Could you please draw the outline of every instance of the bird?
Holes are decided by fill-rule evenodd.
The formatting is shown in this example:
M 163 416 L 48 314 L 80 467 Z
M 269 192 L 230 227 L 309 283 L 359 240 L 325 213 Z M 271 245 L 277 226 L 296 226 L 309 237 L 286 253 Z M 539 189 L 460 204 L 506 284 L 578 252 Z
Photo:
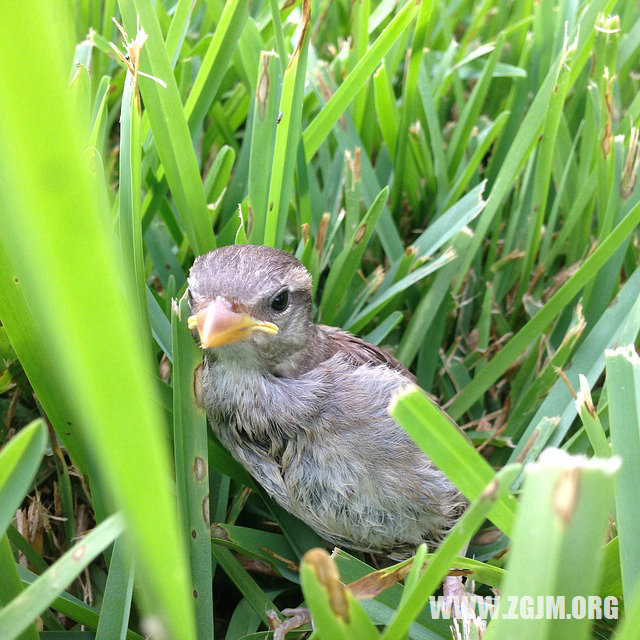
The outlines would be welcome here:
M 332 544 L 396 560 L 410 557 L 422 542 L 435 550 L 469 503 L 445 474 L 434 465 L 387 412 L 393 394 L 416 380 L 411 373 L 388 352 L 341 329 L 314 322 L 311 276 L 302 263 L 286 251 L 259 245 L 240 244 L 220 247 L 195 259 L 188 276 L 189 326 L 203 351 L 202 399 L 211 428 L 221 443 L 275 501 Z

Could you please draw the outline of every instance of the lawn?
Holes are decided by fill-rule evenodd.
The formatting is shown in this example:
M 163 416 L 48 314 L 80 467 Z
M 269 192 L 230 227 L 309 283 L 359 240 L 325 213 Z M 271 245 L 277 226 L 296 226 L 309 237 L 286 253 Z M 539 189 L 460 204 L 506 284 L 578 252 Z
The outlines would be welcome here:
M 270 614 L 307 603 L 316 623 L 286 635 L 324 640 L 437 640 L 483 638 L 494 640 L 633 640 L 640 637 L 640 363 L 636 350 L 640 325 L 640 7 L 637 0 L 352 0 L 36 0 L 26 4 L 0 3 L 0 613 L 0 640 L 142 640 L 271 639 Z M 438 550 L 419 547 L 412 561 L 378 570 L 371 556 L 333 547 L 276 504 L 214 438 L 193 384 L 203 357 L 188 327 L 187 275 L 196 256 L 235 242 L 268 245 L 293 253 L 312 274 L 314 317 L 385 348 L 414 373 L 418 382 L 393 398 L 388 411 L 471 503 Z M 451 569 L 467 577 L 467 590 L 503 599 L 489 627 L 453 630 L 428 604 Z M 572 619 L 534 615 L 527 599 L 564 597 Z M 519 597 L 516 616 L 508 615 L 511 597 Z

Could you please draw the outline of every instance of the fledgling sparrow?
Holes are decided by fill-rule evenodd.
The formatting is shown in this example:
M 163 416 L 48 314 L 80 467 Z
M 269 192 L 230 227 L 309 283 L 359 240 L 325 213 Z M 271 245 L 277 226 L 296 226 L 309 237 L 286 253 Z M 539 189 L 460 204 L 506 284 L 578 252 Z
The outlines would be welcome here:
M 468 505 L 466 500 L 442 472 L 435 467 L 387 412 L 392 393 L 414 380 L 406 368 L 388 353 L 344 331 L 313 322 L 311 276 L 299 261 L 284 251 L 253 245 L 234 245 L 217 249 L 197 258 L 191 269 L 188 281 L 190 311 L 189 326 L 197 333 L 204 352 L 202 387 L 205 408 L 214 433 L 240 464 L 260 483 L 271 497 L 331 543 L 398 559 L 411 555 L 422 541 L 435 548 Z

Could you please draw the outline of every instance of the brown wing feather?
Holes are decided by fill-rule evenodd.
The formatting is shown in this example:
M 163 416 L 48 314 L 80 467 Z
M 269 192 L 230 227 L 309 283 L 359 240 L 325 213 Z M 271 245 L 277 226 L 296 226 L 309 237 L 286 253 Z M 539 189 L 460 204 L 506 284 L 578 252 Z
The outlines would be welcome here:
M 375 365 L 383 365 L 402 373 L 409 380 L 416 382 L 415 376 L 399 361 L 386 351 L 358 337 L 337 328 L 324 325 L 317 325 L 318 331 L 325 348 L 322 354 L 324 361 L 337 353 L 341 353 L 355 366 L 370 364 Z

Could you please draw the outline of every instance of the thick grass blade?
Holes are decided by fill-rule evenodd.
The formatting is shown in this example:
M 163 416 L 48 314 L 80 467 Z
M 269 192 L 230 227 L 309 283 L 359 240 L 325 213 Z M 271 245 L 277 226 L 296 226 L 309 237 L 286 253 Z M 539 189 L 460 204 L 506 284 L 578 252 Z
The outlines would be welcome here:
M 529 466 L 515 529 L 507 576 L 503 585 L 499 610 L 487 633 L 490 640 L 505 640 L 517 637 L 523 640 L 554 640 L 559 637 L 569 640 L 584 640 L 588 637 L 592 620 L 575 612 L 575 599 L 580 597 L 586 609 L 588 597 L 596 592 L 602 553 L 602 541 L 608 517 L 608 511 L 612 496 L 614 476 L 619 467 L 620 459 L 592 460 L 577 456 L 573 457 L 560 450 L 549 449 L 542 454 L 539 462 Z M 563 596 L 570 619 L 554 619 L 547 615 L 535 615 L 535 607 L 540 606 L 539 597 L 545 598 Z M 519 596 L 519 615 L 505 616 L 511 596 Z
M 0 173 L 3 186 L 0 210 L 4 248 L 42 333 L 52 361 L 49 372 L 61 382 L 59 387 L 85 432 L 86 442 L 90 445 L 104 484 L 125 514 L 141 571 L 141 582 L 148 596 L 147 603 L 170 635 L 190 640 L 194 637 L 183 548 L 178 533 L 176 510 L 171 492 L 169 456 L 152 382 L 149 378 L 132 301 L 122 295 L 122 272 L 108 213 L 99 209 L 94 195 L 95 185 L 82 154 L 82 141 L 76 126 L 76 112 L 64 87 L 66 72 L 57 30 L 50 26 L 66 14 L 41 1 L 33 11 L 8 15 L 0 8 L 0 33 L 7 46 L 0 55 L 0 81 L 5 89 L 0 96 L 0 108 L 4 115 L 0 128 Z M 30 55 L 18 68 L 10 51 L 16 47 L 29 47 Z M 42 101 L 42 92 L 57 99 Z M 51 181 L 51 167 L 56 169 L 56 181 Z M 33 82 L 24 84 L 25 73 Z
M 495 474 L 488 462 L 479 454 L 446 414 L 421 390 L 416 385 L 409 385 L 395 396 L 389 408 L 389 413 L 405 430 L 421 449 L 447 476 L 470 501 L 475 501 L 493 479 Z M 506 493 L 497 500 L 488 517 L 507 535 L 511 535 L 516 508 L 516 500 L 510 493 Z
M 64 555 L 32 584 L 0 611 L 0 627 L 3 631 L 3 640 L 13 640 L 19 636 L 41 612 L 45 610 L 55 599 L 91 562 L 124 531 L 124 518 L 118 513 L 101 523 Z
M 380 637 L 373 623 L 368 617 L 357 600 L 347 587 L 342 583 L 334 561 L 324 549 L 312 549 L 305 554 L 302 561 L 300 572 L 302 586 L 306 602 L 312 612 L 315 624 L 321 637 L 339 640 L 374 640 Z
M 622 467 L 616 479 L 615 493 L 616 501 L 616 523 L 620 545 L 620 560 L 624 593 L 625 599 L 631 602 L 640 592 L 640 551 L 637 542 L 640 537 L 640 501 L 637 488 L 640 484 L 640 468 L 637 463 L 640 455 L 640 359 L 632 345 L 606 351 L 606 365 L 611 441 L 614 454 L 622 460 Z
M 28 490 L 41 462 L 47 441 L 46 429 L 42 420 L 36 420 L 19 432 L 0 452 L 0 537 L 4 534 L 16 511 Z
M 185 295 L 180 301 L 174 301 L 172 305 L 173 387 L 173 426 L 176 475 L 176 488 L 184 538 L 188 543 L 198 640 L 213 640 L 213 608 L 211 550 L 209 527 L 209 486 L 206 414 L 200 400 L 197 396 L 202 374 L 202 351 L 196 344 L 187 325 L 189 310 L 187 299 Z
M 0 575 L 3 577 L 0 580 L 0 610 L 12 601 L 22 593 L 23 587 L 19 577 L 15 562 L 8 539 L 6 535 L 0 535 Z M 39 636 L 35 624 L 28 624 L 17 637 L 17 640 L 39 640 Z
M 0 237 L 0 317 L 7 336 L 47 416 L 74 463 L 85 474 L 88 468 L 86 453 L 80 426 L 73 411 L 72 404 L 64 395 L 63 386 L 55 372 L 54 362 L 40 356 L 47 351 L 47 339 L 27 299 L 25 289 L 15 269 L 11 265 Z

